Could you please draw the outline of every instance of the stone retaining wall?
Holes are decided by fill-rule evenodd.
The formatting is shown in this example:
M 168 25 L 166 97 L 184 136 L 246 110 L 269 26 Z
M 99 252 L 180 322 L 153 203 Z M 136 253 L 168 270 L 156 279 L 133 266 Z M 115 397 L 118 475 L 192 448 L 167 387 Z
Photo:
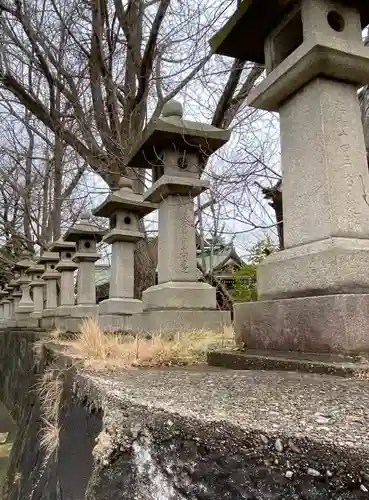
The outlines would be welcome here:
M 346 448 L 344 453 L 334 445 L 305 437 L 294 439 L 292 447 L 289 437 L 292 432 L 276 431 L 268 424 L 263 431 L 255 420 L 247 417 L 250 408 L 245 407 L 245 424 L 236 425 L 226 412 L 231 411 L 230 400 L 220 398 L 225 387 L 217 386 L 223 378 L 232 381 L 233 375 L 214 372 L 139 370 L 112 376 L 104 374 L 78 373 L 66 357 L 56 359 L 49 349 L 35 348 L 34 343 L 41 337 L 39 332 L 6 331 L 0 333 L 0 395 L 19 425 L 19 432 L 12 453 L 6 492 L 0 497 L 4 500 L 205 500 L 300 500 L 343 500 L 367 498 L 368 456 L 366 449 Z M 60 413 L 60 440 L 55 453 L 48 457 L 40 445 L 40 433 L 44 424 L 40 417 L 40 403 L 35 386 L 37 379 L 52 362 L 64 380 L 64 391 Z M 211 411 L 219 402 L 224 416 L 215 418 Z M 361 397 L 366 398 L 368 390 L 365 386 Z

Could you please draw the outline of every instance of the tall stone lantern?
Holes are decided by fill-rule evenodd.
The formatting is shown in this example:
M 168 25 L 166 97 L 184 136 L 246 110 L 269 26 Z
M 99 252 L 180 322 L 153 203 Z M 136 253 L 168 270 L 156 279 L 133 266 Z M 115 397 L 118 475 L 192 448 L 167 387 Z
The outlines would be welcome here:
M 34 262 L 32 266 L 27 270 L 27 274 L 29 274 L 31 278 L 30 286 L 33 296 L 33 301 L 34 307 L 33 311 L 30 316 L 35 320 L 39 320 L 42 318 L 44 307 L 44 289 L 46 282 L 42 278 L 45 269 L 44 265 Z
M 101 241 L 105 232 L 100 229 L 91 219 L 91 214 L 87 212 L 82 215 L 81 220 L 68 230 L 64 237 L 64 241 L 76 243 L 76 252 L 72 261 L 78 264 L 77 287 L 77 304 L 71 308 L 71 318 L 67 318 L 66 323 L 66 329 L 70 331 L 78 331 L 79 326 L 82 318 L 92 317 L 96 317 L 98 310 L 96 302 L 95 269 L 95 263 L 100 257 L 96 250 L 97 243 Z
M 4 305 L 3 301 L 8 294 L 8 292 L 3 289 L 0 289 L 0 322 L 3 323 L 4 321 Z
M 16 326 L 15 321 L 15 310 L 17 306 L 22 294 L 19 290 L 19 287 L 18 280 L 13 279 L 6 285 L 5 290 L 8 291 L 8 295 L 7 299 L 9 300 L 9 319 L 10 321 L 9 326 Z
M 133 191 L 133 180 L 126 178 L 120 178 L 119 190 L 112 192 L 103 203 L 93 211 L 95 216 L 110 218 L 110 230 L 103 238 L 104 242 L 112 245 L 110 286 L 109 291 L 109 298 L 99 303 L 99 319 L 101 326 L 107 329 L 117 329 L 126 331 L 131 329 L 130 315 L 143 311 L 142 300 L 134 299 L 134 252 L 137 241 L 146 237 L 139 227 L 139 219 L 157 209 L 157 205 L 143 200 L 143 196 Z
M 9 315 L 9 320 L 11 317 L 14 322 L 15 320 L 15 312 L 22 297 L 22 291 L 20 290 L 19 277 L 18 272 L 15 277 L 10 280 L 9 285 L 6 286 L 9 287 L 12 287 L 11 294 L 13 300 L 10 304 Z M 9 292 L 10 294 L 10 289 L 8 288 Z M 8 299 L 8 301 L 10 296 L 9 294 Z
M 4 288 L 2 291 L 2 298 L 1 302 L 3 307 L 3 325 L 5 326 L 9 326 L 10 317 L 11 313 L 10 308 L 10 302 L 8 298 L 9 292 Z
M 345 352 L 369 350 L 367 320 L 369 309 L 369 208 L 364 199 L 369 192 L 368 166 L 357 90 L 369 82 L 369 50 L 362 42 L 362 29 L 369 24 L 369 2 L 365 0 L 251 0 L 243 2 L 224 28 L 212 39 L 211 44 L 216 53 L 265 64 L 267 76 L 249 95 L 248 104 L 254 107 L 279 113 L 283 178 L 284 250 L 266 258 L 258 270 L 258 290 L 260 302 L 235 305 L 236 335 L 249 347 L 304 351 Z
M 33 302 L 30 295 L 30 279 L 26 272 L 26 271 L 33 263 L 28 252 L 24 250 L 21 254 L 21 259 L 14 264 L 14 269 L 19 271 L 20 275 L 18 281 L 22 294 L 19 302 L 15 308 L 15 315 L 17 322 L 17 326 L 28 326 L 30 319 L 30 314 L 33 310 Z
M 60 259 L 55 269 L 60 273 L 60 304 L 57 309 L 55 323 L 56 327 L 63 329 L 65 328 L 65 318 L 71 314 L 71 309 L 75 304 L 75 287 L 74 276 L 75 272 L 78 268 L 78 264 L 72 261 L 76 250 L 76 246 L 75 242 L 65 241 L 61 238 L 51 244 L 50 250 L 59 254 Z
M 56 266 L 59 261 L 59 253 L 48 250 L 43 252 L 38 260 L 38 264 L 46 266 L 41 278 L 46 282 L 45 291 L 46 303 L 42 315 L 41 326 L 44 328 L 53 328 L 55 325 L 55 316 L 58 305 L 58 282 L 60 278 L 60 273 L 56 270 Z
M 153 173 L 153 185 L 144 195 L 144 200 L 159 204 L 158 265 L 158 284 L 143 292 L 144 311 L 142 315 L 142 329 L 150 331 L 172 332 L 194 329 L 223 329 L 223 325 L 231 320 L 227 314 L 216 310 L 216 291 L 212 286 L 197 281 L 196 236 L 194 218 L 194 207 L 193 198 L 209 188 L 208 181 L 200 179 L 205 159 L 228 141 L 231 131 L 218 129 L 210 125 L 184 120 L 182 107 L 180 103 L 173 101 L 164 106 L 162 116 L 144 131 L 142 140 L 128 162 L 128 167 L 139 168 L 151 168 Z

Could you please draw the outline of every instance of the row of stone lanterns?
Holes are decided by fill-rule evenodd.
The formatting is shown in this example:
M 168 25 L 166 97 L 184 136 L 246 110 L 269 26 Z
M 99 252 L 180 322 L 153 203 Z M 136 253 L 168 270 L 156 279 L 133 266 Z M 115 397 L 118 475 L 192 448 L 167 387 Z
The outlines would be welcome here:
M 125 178 L 121 179 L 118 190 L 112 192 L 102 204 L 94 210 L 93 215 L 110 219 L 110 227 L 108 232 L 101 231 L 86 214 L 64 235 L 63 239 L 52 243 L 36 262 L 24 254 L 15 267 L 21 273 L 15 284 L 21 288 L 22 296 L 13 314 L 6 303 L 14 293 L 4 290 L 4 297 L 1 301 L 4 321 L 9 321 L 8 316 L 15 317 L 18 325 L 31 318 L 46 329 L 55 326 L 71 331 L 78 331 L 82 318 L 97 317 L 102 327 L 107 330 L 163 332 L 197 329 L 222 329 L 230 320 L 229 313 L 218 311 L 216 305 L 216 293 L 213 287 L 197 280 L 196 246 L 193 198 L 209 188 L 208 182 L 200 179 L 205 158 L 227 142 L 231 133 L 211 126 L 183 120 L 181 104 L 174 102 L 165 104 L 162 116 L 144 131 L 142 141 L 132 155 L 127 165 L 131 168 L 153 169 L 153 186 L 142 195 L 134 192 L 132 180 Z M 134 298 L 134 254 L 136 243 L 145 237 L 140 220 L 145 216 L 158 209 L 159 215 L 158 254 L 158 284 L 144 291 L 142 301 Z M 109 298 L 96 305 L 95 262 L 100 258 L 95 247 L 101 240 L 111 245 L 111 274 Z M 74 274 L 78 267 L 77 304 L 74 299 Z M 58 282 L 61 286 L 58 302 Z M 32 286 L 33 302 L 29 294 Z

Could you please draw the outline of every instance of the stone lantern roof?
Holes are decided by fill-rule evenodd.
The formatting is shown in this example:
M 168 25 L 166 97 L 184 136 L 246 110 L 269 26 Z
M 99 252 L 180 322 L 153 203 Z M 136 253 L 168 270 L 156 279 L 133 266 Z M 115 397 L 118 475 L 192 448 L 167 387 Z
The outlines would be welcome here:
M 18 286 L 18 285 L 17 281 L 16 283 L 12 283 L 13 280 L 11 281 L 7 284 L 5 285 L 4 289 L 10 291 L 11 291 Z
M 90 220 L 90 212 L 86 212 L 81 216 L 81 220 L 68 229 L 64 236 L 64 241 L 69 242 L 77 242 L 82 239 L 89 238 L 99 242 L 101 241 L 106 231 L 101 230 L 94 222 Z
M 17 288 L 19 285 L 18 280 L 14 278 L 10 281 L 10 282 L 8 286 L 13 288 Z
M 119 182 L 119 190 L 113 192 L 97 207 L 92 211 L 95 216 L 108 218 L 118 211 L 125 210 L 137 213 L 141 218 L 158 208 L 156 205 L 147 201 L 143 201 L 142 195 L 134 192 L 132 188 L 133 184 L 132 180 L 128 178 L 122 177 Z
M 45 282 L 41 277 L 45 271 L 45 265 L 35 263 L 25 272 L 30 275 L 32 280 L 30 283 L 31 286 L 43 285 L 46 283 Z M 40 275 L 40 278 L 37 277 L 37 275 Z
M 21 259 L 14 264 L 14 269 L 24 270 L 29 268 L 33 263 L 33 262 L 30 258 L 30 256 L 28 252 L 27 251 L 23 251 L 21 254 Z
M 237 10 L 230 18 L 219 32 L 210 40 L 210 45 L 214 53 L 240 59 L 244 61 L 251 61 L 260 64 L 265 64 L 264 43 L 267 36 L 290 11 L 301 2 L 298 0 L 291 0 L 287 1 L 275 0 L 243 0 Z M 369 23 L 369 4 L 368 0 L 341 0 L 342 4 L 355 7 L 360 11 L 361 17 L 362 28 L 365 28 Z
M 38 264 L 41 264 L 49 262 L 58 262 L 59 260 L 59 255 L 57 252 L 45 251 L 44 251 L 38 260 Z
M 41 275 L 44 271 L 44 266 L 41 264 L 33 263 L 33 265 L 28 268 L 26 272 L 26 273 L 31 275 L 34 274 L 40 273 Z
M 75 242 L 71 241 L 64 241 L 62 237 L 57 240 L 49 243 L 49 250 L 52 252 L 59 252 L 71 250 L 69 251 L 75 251 L 76 245 L 75 247 Z
M 129 159 L 127 166 L 133 168 L 147 168 L 151 169 L 158 159 L 158 156 L 163 149 L 173 147 L 173 144 L 177 149 L 188 150 L 195 150 L 207 157 L 225 144 L 229 139 L 231 134 L 230 130 L 219 129 L 208 124 L 200 123 L 183 119 L 183 112 L 182 105 L 176 101 L 170 101 L 164 105 L 161 117 L 149 124 L 143 132 L 143 137 Z

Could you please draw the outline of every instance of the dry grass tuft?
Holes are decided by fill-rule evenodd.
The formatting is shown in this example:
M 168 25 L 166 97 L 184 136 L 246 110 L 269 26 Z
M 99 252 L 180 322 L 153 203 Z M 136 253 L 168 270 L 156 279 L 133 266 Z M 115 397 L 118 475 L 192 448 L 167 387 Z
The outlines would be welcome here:
M 60 438 L 60 426 L 47 420 L 43 419 L 43 426 L 40 438 L 40 444 L 46 455 L 46 459 L 56 454 L 59 448 Z
M 41 379 L 37 385 L 37 390 L 39 395 L 41 408 L 42 427 L 40 433 L 40 443 L 46 454 L 47 459 L 56 453 L 59 447 L 59 435 L 60 433 L 59 418 L 63 389 L 63 381 L 61 372 L 51 367 L 45 371 Z
M 369 370 L 365 369 L 360 369 L 362 370 L 356 370 L 356 372 L 354 374 L 354 378 L 358 379 L 359 380 L 365 381 L 369 381 Z
M 152 339 L 104 333 L 94 318 L 83 320 L 79 336 L 74 340 L 68 343 L 68 349 L 71 354 L 78 355 L 86 366 L 95 370 L 104 369 L 114 370 L 129 367 L 150 367 L 183 366 L 205 363 L 207 352 L 212 349 L 230 347 L 234 345 L 234 336 L 233 329 L 229 328 L 221 333 L 209 331 L 195 331 L 179 334 L 174 339 L 163 335 L 157 335 Z

